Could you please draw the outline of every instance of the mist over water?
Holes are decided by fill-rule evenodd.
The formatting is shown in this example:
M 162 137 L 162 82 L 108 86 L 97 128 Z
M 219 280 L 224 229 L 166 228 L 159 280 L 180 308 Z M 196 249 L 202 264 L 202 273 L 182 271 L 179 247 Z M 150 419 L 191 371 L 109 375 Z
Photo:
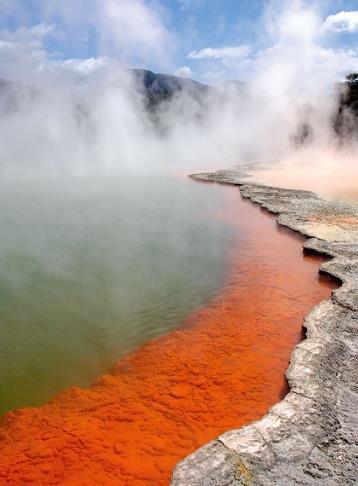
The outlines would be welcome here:
M 217 293 L 224 283 L 227 270 L 227 254 L 233 235 L 232 227 L 215 214 L 227 211 L 229 202 L 225 196 L 225 188 L 199 185 L 191 181 L 170 178 L 128 177 L 118 179 L 101 178 L 67 182 L 60 193 L 53 184 L 0 186 L 0 267 L 0 317 L 2 337 L 0 347 L 0 412 L 17 407 L 43 403 L 60 390 L 71 385 L 87 386 L 100 374 L 109 370 L 119 358 L 148 340 L 175 328 L 190 312 L 204 304 Z
M 178 89 L 169 97 L 162 100 L 154 110 L 148 109 L 145 88 L 123 60 L 104 56 L 88 59 L 57 60 L 46 51 L 46 42 L 56 29 L 54 25 L 44 23 L 32 28 L 2 33 L 4 40 L 1 46 L 5 53 L 2 65 L 3 77 L 17 83 L 10 88 L 10 99 L 0 95 L 0 174 L 39 174 L 43 176 L 101 174 L 191 172 L 213 167 L 224 168 L 243 163 L 271 161 L 314 164 L 324 162 L 327 151 L 339 159 L 342 152 L 354 163 L 357 153 L 357 136 L 348 136 L 344 127 L 353 125 L 349 109 L 341 117 L 343 138 L 337 136 L 334 125 L 343 86 L 337 87 L 347 74 L 358 69 L 358 55 L 354 49 L 332 49 L 329 42 L 334 33 L 332 19 L 323 17 L 323 3 L 295 0 L 291 2 L 266 1 L 259 23 L 259 47 L 254 50 L 241 45 L 242 58 L 229 58 L 223 63 L 242 84 L 224 83 L 209 88 L 199 85 L 194 89 Z M 160 23 L 160 15 L 143 1 L 92 0 L 93 16 L 102 41 L 107 46 L 111 37 L 114 48 L 123 49 L 123 43 L 137 49 L 137 56 L 147 54 L 152 42 L 151 59 L 162 59 L 165 42 L 170 53 L 170 35 Z M 43 9 L 44 18 L 62 18 L 74 22 L 68 7 L 52 6 Z M 120 32 L 127 21 L 132 29 L 126 40 Z M 200 58 L 200 52 L 192 51 L 188 57 Z

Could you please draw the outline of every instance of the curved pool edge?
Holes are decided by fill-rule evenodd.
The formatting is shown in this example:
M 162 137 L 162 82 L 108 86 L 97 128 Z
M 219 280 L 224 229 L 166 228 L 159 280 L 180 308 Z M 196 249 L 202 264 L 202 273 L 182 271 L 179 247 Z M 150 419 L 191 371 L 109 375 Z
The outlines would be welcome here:
M 282 401 L 272 407 L 263 418 L 239 429 L 226 432 L 179 463 L 175 468 L 171 484 L 175 486 L 307 484 L 344 485 L 356 483 L 358 441 L 356 411 L 358 404 L 358 346 L 356 337 L 358 328 L 358 205 L 339 203 L 323 200 L 312 192 L 277 188 L 248 182 L 249 173 L 244 169 L 192 175 L 195 180 L 238 185 L 243 197 L 248 198 L 277 216 L 277 222 L 309 238 L 304 245 L 306 249 L 330 256 L 332 260 L 321 265 L 320 270 L 342 281 L 342 286 L 333 292 L 331 298 L 318 304 L 305 319 L 306 339 L 296 346 L 286 373 L 290 391 Z

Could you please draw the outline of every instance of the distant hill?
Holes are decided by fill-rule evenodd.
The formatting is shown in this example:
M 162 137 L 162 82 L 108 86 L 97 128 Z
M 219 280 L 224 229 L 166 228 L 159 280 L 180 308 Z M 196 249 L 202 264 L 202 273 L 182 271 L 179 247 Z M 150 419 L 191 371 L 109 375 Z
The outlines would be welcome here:
M 135 79 L 143 84 L 146 90 L 154 97 L 159 97 L 163 98 L 170 97 L 177 91 L 186 91 L 194 93 L 205 92 L 209 90 L 209 86 L 200 83 L 191 79 L 179 77 L 172 75 L 163 74 L 159 73 L 157 74 L 149 70 L 139 69 L 132 69 L 129 71 L 133 74 Z
M 145 93 L 147 100 L 147 107 L 152 110 L 159 106 L 163 102 L 171 101 L 176 95 L 184 93 L 198 101 L 202 100 L 205 95 L 207 95 L 211 88 L 208 86 L 190 79 L 160 73 L 156 74 L 149 70 L 139 69 L 131 69 L 130 72 L 133 76 L 136 84 Z

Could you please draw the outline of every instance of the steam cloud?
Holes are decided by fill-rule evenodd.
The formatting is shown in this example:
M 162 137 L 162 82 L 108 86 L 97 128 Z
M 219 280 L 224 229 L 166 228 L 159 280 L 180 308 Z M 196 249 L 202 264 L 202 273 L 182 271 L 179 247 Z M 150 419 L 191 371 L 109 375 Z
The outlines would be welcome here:
M 329 151 L 348 150 L 336 137 L 332 121 L 336 112 L 339 95 L 336 84 L 358 66 L 358 54 L 351 49 L 334 49 L 327 46 L 327 36 L 345 26 L 351 31 L 356 26 L 356 12 L 342 12 L 325 20 L 310 2 L 269 2 L 262 18 L 262 49 L 254 51 L 250 46 L 210 47 L 188 53 L 188 58 L 200 63 L 203 58 L 215 59 L 216 69 L 201 74 L 204 79 L 220 79 L 222 69 L 235 73 L 247 83 L 243 87 L 230 82 L 199 92 L 195 90 L 178 90 L 173 97 L 159 104 L 154 113 L 148 108 L 144 89 L 125 65 L 129 58 L 143 64 L 150 58 L 165 69 L 171 69 L 170 54 L 177 40 L 166 26 L 165 10 L 150 8 L 144 0 L 92 0 L 84 5 L 83 0 L 75 0 L 68 9 L 63 1 L 55 7 L 40 2 L 44 23 L 1 33 L 0 58 L 2 77 L 16 83 L 3 86 L 0 101 L 0 169 L 3 174 L 80 174 L 168 171 L 189 171 L 230 166 L 243 163 L 270 160 L 288 161 L 292 159 L 317 160 Z M 62 60 L 51 56 L 46 48 L 49 38 L 62 35 L 52 20 L 56 18 L 67 23 L 69 36 L 81 33 L 80 22 L 84 20 L 72 12 L 86 12 L 86 24 L 97 27 L 99 56 L 95 58 Z M 2 12 L 10 18 L 26 17 L 26 12 L 20 12 L 12 2 L 1 2 Z M 189 67 L 176 68 L 176 72 L 184 78 L 192 73 Z M 354 154 L 356 142 L 350 138 L 349 151 Z

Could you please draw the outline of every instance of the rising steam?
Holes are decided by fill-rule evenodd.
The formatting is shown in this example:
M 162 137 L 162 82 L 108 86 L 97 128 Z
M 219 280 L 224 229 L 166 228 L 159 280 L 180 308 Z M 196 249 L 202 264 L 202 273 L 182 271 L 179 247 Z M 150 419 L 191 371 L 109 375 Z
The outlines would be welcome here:
M 125 66 L 106 57 L 94 59 L 58 61 L 48 56 L 43 41 L 55 28 L 44 24 L 33 28 L 4 33 L 2 43 L 4 76 L 16 83 L 2 88 L 0 130 L 0 169 L 3 174 L 82 174 L 167 171 L 187 171 L 225 167 L 250 162 L 306 160 L 314 155 L 315 161 L 327 151 L 348 150 L 337 137 L 334 124 L 340 94 L 336 84 L 357 65 L 357 56 L 350 51 L 334 50 L 325 47 L 327 26 L 316 9 L 300 1 L 285 3 L 269 2 L 262 20 L 262 49 L 243 59 L 232 58 L 229 62 L 237 64 L 237 71 L 247 84 L 241 90 L 228 84 L 206 89 L 176 91 L 172 97 L 158 104 L 154 112 L 149 110 L 144 89 Z M 143 2 L 136 0 L 133 4 L 126 2 L 122 10 L 132 5 L 130 24 L 133 28 L 133 15 L 138 17 L 141 23 L 139 44 L 170 42 L 167 33 L 159 24 L 159 20 L 145 9 Z M 102 10 L 93 2 L 93 8 L 105 31 L 116 32 L 107 19 L 124 21 L 114 1 L 106 1 Z M 354 153 L 356 141 L 350 139 L 349 151 Z M 102 46 L 110 41 L 108 35 L 102 37 Z M 153 55 L 164 56 L 151 46 Z M 117 44 L 125 41 L 117 38 Z

